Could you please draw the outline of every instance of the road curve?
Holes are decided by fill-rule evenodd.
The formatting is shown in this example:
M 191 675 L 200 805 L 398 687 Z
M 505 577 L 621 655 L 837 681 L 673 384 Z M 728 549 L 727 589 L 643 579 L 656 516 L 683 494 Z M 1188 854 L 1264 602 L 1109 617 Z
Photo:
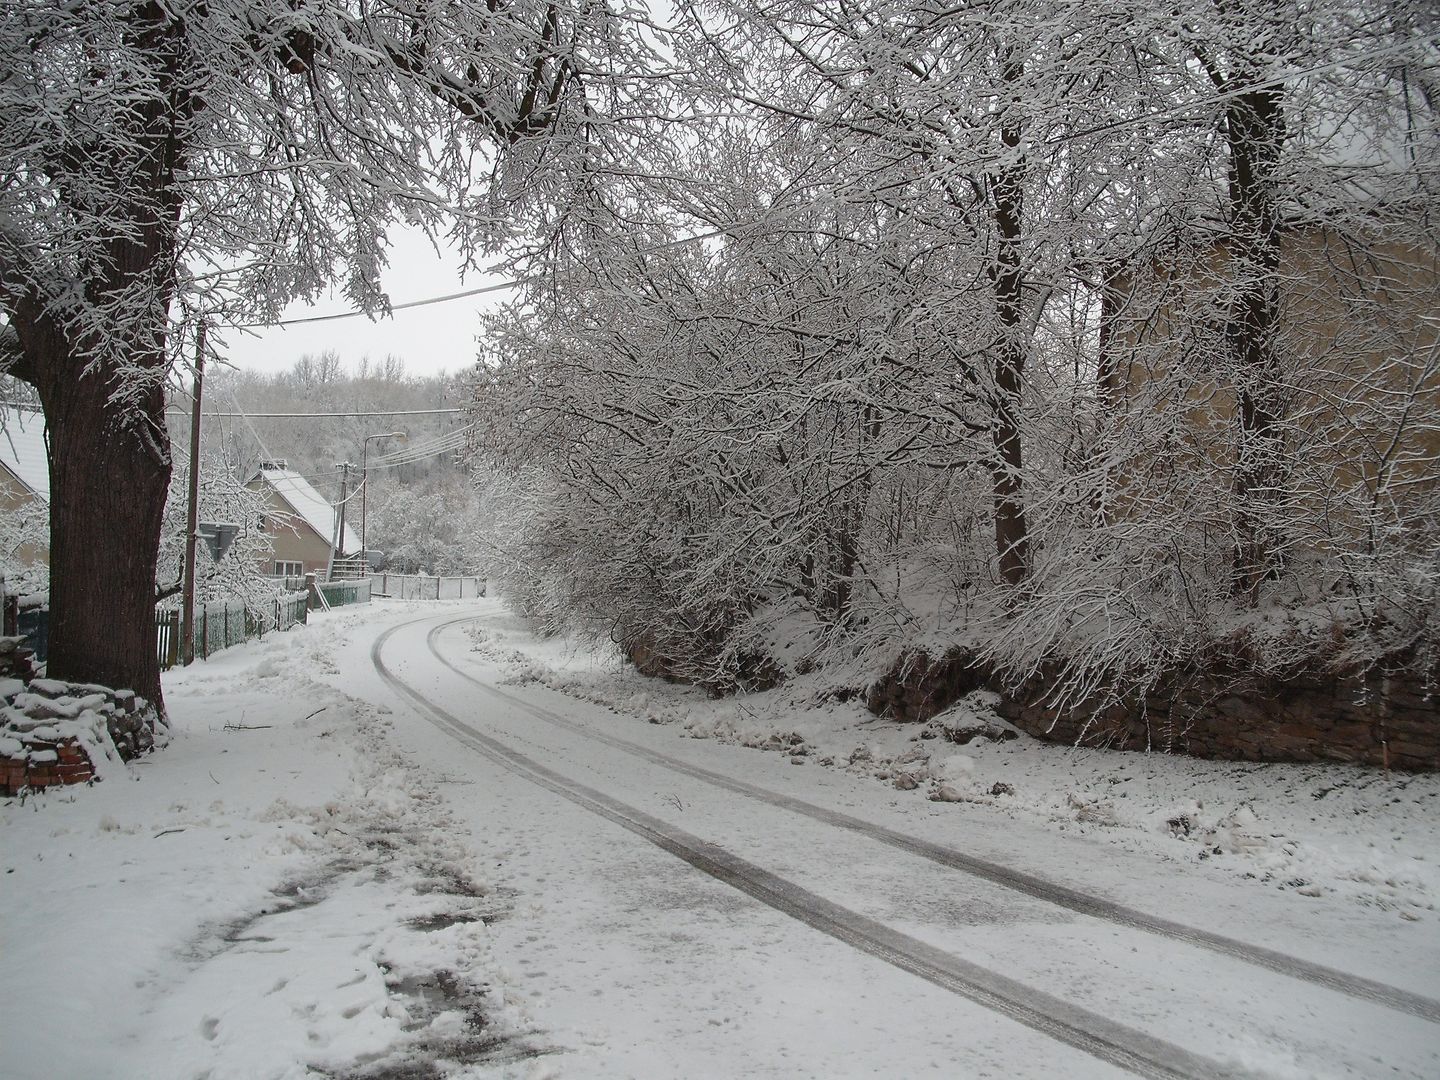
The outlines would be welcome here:
M 565 799 L 616 824 L 714 878 L 831 937 L 967 999 L 991 1009 L 1056 1040 L 1137 1075 L 1158 1080 L 1200 1080 L 1204 1078 L 1252 1077 L 1256 1074 L 1209 1059 L 967 961 L 835 903 L 713 844 L 556 772 L 470 726 L 399 678 L 382 658 L 385 644 L 395 632 L 428 620 L 420 619 L 392 626 L 378 637 L 371 648 L 371 660 L 381 679 L 439 729 L 494 762 Z M 561 719 L 477 681 L 441 659 L 445 666 L 476 685 L 540 718 L 553 721 Z
M 436 625 L 426 638 L 432 655 L 445 667 L 480 690 L 536 718 L 710 784 L 867 837 L 953 869 L 1017 891 L 1068 910 L 1206 949 L 1282 975 L 1440 1024 L 1440 1001 L 1412 992 L 1273 950 L 1160 917 L 885 827 L 836 810 L 832 810 L 675 759 L 629 741 L 593 730 L 475 678 L 444 657 L 435 646 L 435 638 L 446 628 L 473 620 L 467 616 Z

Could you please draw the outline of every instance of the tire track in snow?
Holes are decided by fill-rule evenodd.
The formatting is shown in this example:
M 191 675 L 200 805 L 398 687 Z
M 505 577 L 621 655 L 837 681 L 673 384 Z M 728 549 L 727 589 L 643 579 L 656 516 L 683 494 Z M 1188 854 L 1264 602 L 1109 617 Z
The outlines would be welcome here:
M 552 770 L 469 726 L 397 676 L 384 662 L 381 650 L 395 632 L 428 620 L 421 619 L 393 626 L 378 637 L 371 649 L 371 661 L 383 681 L 445 733 L 499 765 L 642 838 L 710 876 L 835 939 L 1106 1062 L 1151 1080 L 1208 1080 L 1212 1078 L 1249 1078 L 1257 1075 L 1199 1055 L 970 962 L 828 900 L 696 836 Z M 468 681 L 543 719 L 557 719 L 463 674 L 436 652 L 436 659 Z M 427 641 L 434 653 L 434 635 L 453 622 L 434 627 Z
M 876 824 L 684 762 L 640 745 L 589 728 L 476 679 L 442 656 L 434 642 L 441 630 L 470 621 L 474 617 L 452 620 L 432 628 L 426 642 L 436 660 L 471 684 L 537 718 L 702 781 L 836 827 L 851 831 L 926 859 L 1084 915 L 1206 949 L 1270 971 L 1436 1023 L 1440 1023 L 1440 1001 L 1383 983 L 1148 913 Z

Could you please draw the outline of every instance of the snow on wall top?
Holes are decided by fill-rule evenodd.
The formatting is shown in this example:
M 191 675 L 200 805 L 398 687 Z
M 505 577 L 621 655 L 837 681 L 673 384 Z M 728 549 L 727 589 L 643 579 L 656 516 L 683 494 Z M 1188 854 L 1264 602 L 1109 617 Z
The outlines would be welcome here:
M 301 475 L 288 469 L 259 469 L 255 477 L 265 480 L 290 506 L 300 518 L 328 543 L 333 535 L 335 524 L 334 511 L 330 503 Z M 347 522 L 339 551 L 346 554 L 358 553 L 361 546 L 359 537 Z
M 50 500 L 50 482 L 43 415 L 37 411 L 6 406 L 0 409 L 0 465 L 4 466 L 38 498 L 48 504 Z

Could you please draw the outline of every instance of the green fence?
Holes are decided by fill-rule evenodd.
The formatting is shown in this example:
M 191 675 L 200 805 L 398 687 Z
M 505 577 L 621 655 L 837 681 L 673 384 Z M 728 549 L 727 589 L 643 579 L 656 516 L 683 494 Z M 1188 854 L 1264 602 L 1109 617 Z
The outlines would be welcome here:
M 275 630 L 286 631 L 297 623 L 306 623 L 308 614 L 308 593 L 302 589 L 288 593 L 276 601 L 277 616 Z
M 317 583 L 317 588 L 324 597 L 325 602 L 330 608 L 359 603 L 368 603 L 371 599 L 371 583 L 369 579 L 359 579 L 357 580 Z
M 296 624 L 306 622 L 308 612 L 307 593 L 287 593 L 275 601 L 273 611 L 259 615 L 239 601 L 213 601 L 196 606 L 193 633 L 194 657 L 205 660 L 222 650 L 273 630 L 288 630 Z M 181 614 L 178 610 L 156 613 L 157 653 L 162 670 L 167 670 L 183 662 Z

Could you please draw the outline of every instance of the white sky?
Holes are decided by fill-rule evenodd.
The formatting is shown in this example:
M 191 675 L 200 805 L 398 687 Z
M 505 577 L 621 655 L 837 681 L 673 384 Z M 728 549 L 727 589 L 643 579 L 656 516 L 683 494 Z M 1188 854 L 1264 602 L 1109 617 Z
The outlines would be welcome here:
M 477 352 L 476 339 L 481 330 L 479 312 L 505 302 L 514 295 L 509 290 L 401 311 L 375 321 L 362 317 L 255 332 L 229 330 L 224 333 L 224 346 L 216 348 L 226 362 L 240 369 L 268 373 L 286 370 L 303 355 L 335 350 L 347 368 L 353 368 L 364 355 L 378 361 L 390 354 L 403 358 L 408 373 L 422 377 L 444 371 L 453 373 L 473 363 Z M 459 257 L 447 252 L 438 257 L 424 234 L 394 228 L 391 233 L 390 265 L 382 279 L 392 305 L 479 287 L 501 281 L 471 272 L 462 283 Z M 286 319 L 343 312 L 351 307 L 338 293 L 314 305 L 294 303 L 285 312 Z

